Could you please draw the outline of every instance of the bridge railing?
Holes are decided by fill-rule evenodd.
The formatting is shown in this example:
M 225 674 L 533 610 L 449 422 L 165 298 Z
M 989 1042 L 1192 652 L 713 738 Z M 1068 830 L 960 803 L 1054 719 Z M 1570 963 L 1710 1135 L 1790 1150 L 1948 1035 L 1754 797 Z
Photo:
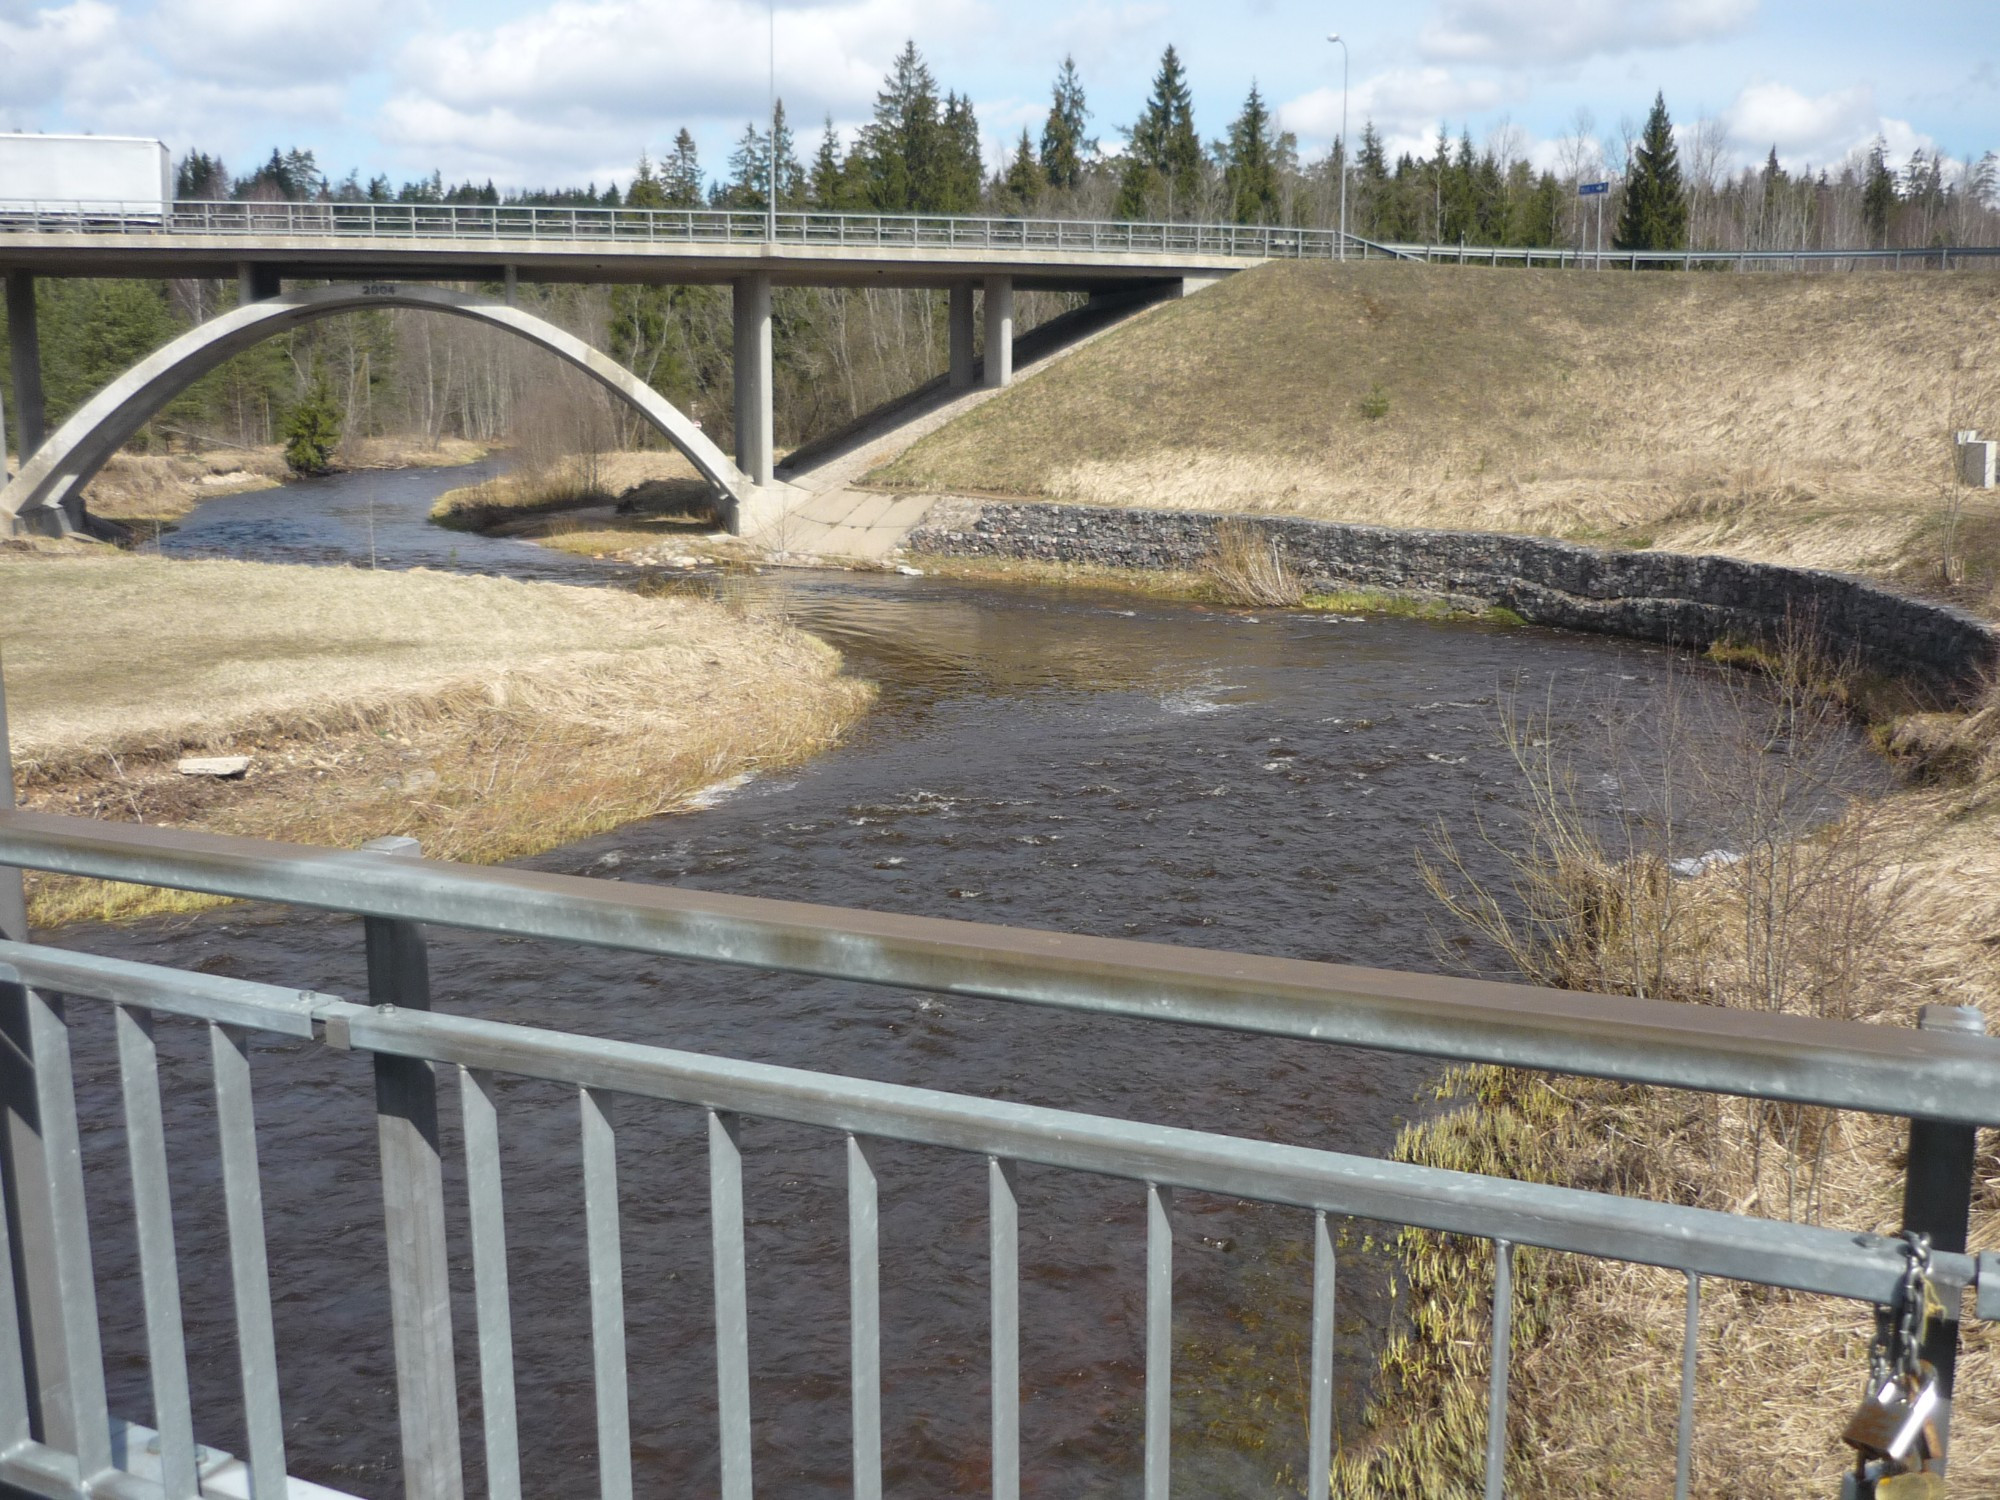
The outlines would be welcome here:
M 11 942 L 0 943 L 0 1019 L 13 1055 L 8 1218 L 21 1238 L 0 1269 L 0 1481 L 35 1493 L 193 1496 L 198 1436 L 189 1396 L 153 1027 L 186 1022 L 207 1029 L 222 1168 L 251 1494 L 283 1494 L 287 1422 L 281 1410 L 250 1080 L 252 1034 L 369 1056 L 375 1075 L 405 1482 L 415 1500 L 457 1500 L 463 1487 L 433 1068 L 455 1077 L 461 1116 L 486 1472 L 495 1500 L 521 1493 L 500 1145 L 507 1114 L 495 1077 L 539 1078 L 577 1091 L 600 1494 L 622 1500 L 633 1487 L 617 1178 L 618 1099 L 702 1112 L 707 1133 L 722 1494 L 744 1500 L 753 1492 L 740 1118 L 790 1120 L 843 1140 L 847 1186 L 854 1492 L 881 1495 L 882 1458 L 877 1139 L 961 1151 L 988 1185 L 993 1493 L 1012 1499 L 1021 1482 L 1017 1162 L 1129 1180 L 1147 1210 L 1143 1489 L 1164 1500 L 1169 1486 L 1175 1189 L 1225 1194 L 1294 1207 L 1314 1248 L 1305 1473 L 1326 1476 L 1333 1452 L 1335 1240 L 1329 1217 L 1352 1215 L 1491 1240 L 1495 1245 L 1486 1493 L 1504 1492 L 1514 1247 L 1525 1245 L 1673 1268 L 1688 1278 L 1677 1437 L 1677 1494 L 1691 1485 L 1699 1299 L 1705 1277 L 1896 1307 L 1907 1293 L 1908 1247 L 1899 1238 L 1700 1209 L 434 1013 L 421 923 L 1076 1010 L 1913 1117 L 1909 1177 L 1970 1201 L 1973 1128 L 2000 1123 L 2000 1039 L 1571 993 L 419 860 L 406 850 L 338 851 L 0 810 L 0 863 L 363 915 L 373 1004 Z M 106 1007 L 116 1030 L 158 1461 L 141 1483 L 128 1460 L 135 1430 L 108 1412 L 68 1041 L 71 1018 Z M 1976 1287 L 1978 1316 L 2000 1318 L 2000 1257 L 1965 1255 L 1943 1224 L 1929 1269 L 1952 1320 L 1926 1349 L 1949 1381 L 1962 1293 Z
M 1053 256 L 1180 255 L 1247 260 L 1336 258 L 1342 249 L 1339 230 L 1275 226 L 932 215 L 885 215 L 784 211 L 773 218 L 761 210 L 657 209 L 507 205 L 250 202 L 72 202 L 0 199 L 0 234 L 179 235 L 528 243 L 606 242 L 635 253 L 649 246 L 807 247 L 836 250 L 895 249 L 1034 253 Z M 1346 241 L 1348 258 L 1581 269 L 1714 268 L 1749 270 L 1950 268 L 2000 257 L 2000 247 L 1935 246 L 1911 249 L 1629 251 L 1378 242 L 1350 234 Z

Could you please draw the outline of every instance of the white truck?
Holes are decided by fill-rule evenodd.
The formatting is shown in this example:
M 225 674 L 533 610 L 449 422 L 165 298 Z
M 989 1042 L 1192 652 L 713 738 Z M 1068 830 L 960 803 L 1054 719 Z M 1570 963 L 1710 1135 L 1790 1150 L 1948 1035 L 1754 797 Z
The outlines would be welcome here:
M 165 143 L 145 138 L 64 134 L 0 133 L 0 215 L 9 216 L 77 212 L 88 218 L 160 218 L 171 210 L 174 183 L 171 156 Z

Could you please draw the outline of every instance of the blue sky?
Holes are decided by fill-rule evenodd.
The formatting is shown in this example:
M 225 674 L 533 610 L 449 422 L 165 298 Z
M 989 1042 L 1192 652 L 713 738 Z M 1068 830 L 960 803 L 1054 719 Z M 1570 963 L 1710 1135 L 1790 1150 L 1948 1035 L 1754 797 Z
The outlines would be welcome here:
M 1220 136 L 1254 79 L 1309 155 L 1324 151 L 1340 126 L 1340 53 L 1324 37 L 1337 28 L 1351 44 L 1350 130 L 1372 117 L 1393 146 L 1412 146 L 1465 125 L 1481 142 L 1508 130 L 1518 149 L 1545 165 L 1600 149 L 1613 160 L 1660 88 L 1690 146 L 1697 121 L 1720 164 L 1759 160 L 1773 144 L 1790 166 L 1834 164 L 1881 133 L 1898 158 L 1919 147 L 1961 158 L 2000 146 L 2000 37 L 1995 0 L 1942 0 L 1899 6 L 1853 0 L 1423 0 L 1350 6 L 1271 0 L 1209 5 L 1155 0 L 784 0 L 776 6 L 777 84 L 809 145 L 827 114 L 847 133 L 865 119 L 881 77 L 905 37 L 915 39 L 944 86 L 974 98 L 992 162 L 1025 124 L 1038 131 L 1056 64 L 1073 52 L 1106 145 L 1139 110 L 1164 45 L 1175 43 L 1189 68 L 1203 137 Z M 722 170 L 731 141 L 766 107 L 767 0 L 154 0 L 0 0 L 0 128 L 156 135 L 179 152 L 199 145 L 241 170 L 275 145 L 312 147 L 329 170 L 493 179 L 504 187 L 624 179 L 642 148 L 657 154 L 683 124 L 695 132 L 710 172 Z

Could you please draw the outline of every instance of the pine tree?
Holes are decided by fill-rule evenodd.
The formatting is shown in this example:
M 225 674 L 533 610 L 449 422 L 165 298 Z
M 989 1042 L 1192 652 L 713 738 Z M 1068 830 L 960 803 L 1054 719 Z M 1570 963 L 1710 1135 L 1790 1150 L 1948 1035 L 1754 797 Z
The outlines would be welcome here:
M 213 201 L 227 199 L 230 191 L 229 176 L 221 159 L 199 151 L 190 151 L 181 161 L 176 169 L 175 198 L 181 201 Z
M 1663 93 L 1658 93 L 1633 156 L 1625 185 L 1624 199 L 1614 246 L 1622 250 L 1674 250 L 1687 248 L 1688 204 Z
M 924 212 L 938 189 L 946 144 L 935 80 L 912 41 L 899 53 L 877 97 L 872 122 L 864 128 L 856 153 L 862 163 L 859 173 L 869 206 L 882 213 Z
M 1085 158 L 1095 153 L 1097 142 L 1084 136 L 1090 114 L 1072 55 L 1066 55 L 1052 90 L 1052 104 L 1041 135 L 1039 165 L 1047 185 L 1059 191 L 1073 190 L 1081 184 Z
M 1047 180 L 1044 169 L 1037 159 L 1028 130 L 1024 126 L 1013 160 L 1001 181 L 1005 205 L 1010 212 L 1024 214 L 1032 211 Z
M 1273 222 L 1278 205 L 1278 180 L 1271 137 L 1269 111 L 1254 80 L 1240 116 L 1233 122 L 1223 158 L 1230 217 L 1237 223 L 1248 224 Z
M 1168 218 L 1194 210 L 1202 181 L 1204 154 L 1193 123 L 1191 91 L 1175 48 L 1167 46 L 1147 104 L 1132 128 L 1117 210 L 1119 218 L 1141 218 L 1163 199 L 1160 208 Z

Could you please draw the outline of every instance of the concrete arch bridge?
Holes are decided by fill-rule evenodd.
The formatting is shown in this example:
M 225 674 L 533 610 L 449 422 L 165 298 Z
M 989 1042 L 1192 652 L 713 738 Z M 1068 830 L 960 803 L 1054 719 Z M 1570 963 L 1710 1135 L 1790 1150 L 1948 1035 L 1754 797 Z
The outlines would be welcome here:
M 469 319 L 516 335 L 571 364 L 635 409 L 688 459 L 713 488 L 731 531 L 760 523 L 758 508 L 779 501 L 775 486 L 757 486 L 688 416 L 609 356 L 544 319 L 494 298 L 440 288 L 389 283 L 359 283 L 284 292 L 244 303 L 186 332 L 113 381 L 39 444 L 0 493 L 0 535 L 28 533 L 65 534 L 83 525 L 81 495 L 93 475 L 148 421 L 191 384 L 233 356 L 293 327 L 341 313 L 366 308 L 405 307 Z

